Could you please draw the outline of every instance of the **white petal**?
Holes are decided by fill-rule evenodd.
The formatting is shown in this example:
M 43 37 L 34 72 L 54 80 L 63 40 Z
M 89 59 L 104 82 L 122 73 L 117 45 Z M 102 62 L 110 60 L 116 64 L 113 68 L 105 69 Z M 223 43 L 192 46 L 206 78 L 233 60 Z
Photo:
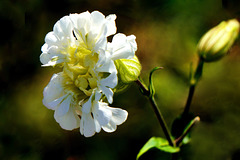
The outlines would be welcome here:
M 73 29 L 73 25 L 71 20 L 69 16 L 66 16 L 62 17 L 59 21 L 58 20 L 54 26 L 53 31 L 58 37 L 61 41 L 65 41 L 68 36 L 69 39 L 73 39 L 73 35 L 72 33 Z
M 77 39 L 77 41 L 80 45 L 82 43 L 87 44 L 86 40 L 85 37 L 86 39 L 84 31 L 80 32 L 80 30 L 85 30 L 81 28 L 81 29 L 74 28 L 74 30 L 73 30 L 75 35 Z
M 60 55 L 64 53 L 61 53 L 61 49 L 57 46 L 49 46 L 48 51 L 47 49 L 47 53 L 51 54 L 53 56 L 51 57 L 59 55 L 60 53 Z
M 64 116 L 60 116 L 60 117 L 56 115 L 56 111 L 55 110 L 54 116 L 55 120 L 59 123 L 62 128 L 68 130 L 72 130 L 79 127 L 79 121 L 80 121 L 78 116 L 74 110 L 74 107 L 70 107 L 68 111 Z
M 45 38 L 45 42 L 49 45 L 56 45 L 59 41 L 59 39 L 57 35 L 56 36 L 54 32 L 49 32 L 46 36 Z
M 102 127 L 103 130 L 107 132 L 114 132 L 116 130 L 117 126 L 118 125 L 119 125 L 126 121 L 128 115 L 127 111 L 123 110 L 119 108 L 116 108 L 108 107 L 112 112 L 112 117 L 110 121 L 107 125 L 103 126 Z
M 95 130 L 98 134 L 101 130 L 101 126 L 97 120 L 95 119 L 94 118 L 95 128 Z
M 54 109 L 55 111 L 56 108 L 63 100 L 67 95 L 67 94 L 59 98 L 54 100 L 54 101 L 48 103 L 48 108 L 50 109 Z
M 93 110 L 92 112 L 95 120 L 96 119 L 98 121 L 101 126 L 103 126 L 109 123 L 111 116 L 112 118 L 112 114 L 111 110 L 110 110 L 106 107 L 104 106 L 107 106 L 107 103 L 106 103 L 95 101 L 94 104 Z
M 92 43 L 94 43 L 95 47 L 94 45 L 93 50 L 97 53 L 99 53 L 100 50 L 104 50 L 105 51 L 107 47 L 107 43 L 106 32 L 108 30 L 105 30 L 104 33 L 100 34 L 99 38 L 98 36 L 96 40 L 97 41 L 92 41 Z M 95 40 L 96 35 L 95 37 L 95 35 L 90 36 L 89 34 L 89 40 L 91 36 L 91 39 Z
M 113 101 L 113 93 L 112 89 L 109 88 L 104 86 L 100 86 L 100 88 L 105 96 L 106 96 L 109 103 L 111 104 Z
M 80 28 L 83 29 L 88 29 L 90 26 L 90 20 L 91 14 L 87 11 L 79 14 L 70 14 L 69 16 L 75 28 L 80 29 Z M 89 31 L 87 30 L 80 30 L 85 32 L 83 33 L 87 33 Z
M 115 72 L 112 73 L 107 77 L 106 78 L 101 80 L 100 83 L 101 86 L 107 86 L 111 88 L 113 88 L 117 85 L 118 81 L 117 73 Z
M 114 121 L 110 121 L 107 125 L 103 126 L 102 125 L 102 129 L 106 132 L 110 132 L 108 133 L 113 132 L 117 129 L 116 123 L 115 125 L 113 122 Z
M 127 37 L 123 34 L 119 33 L 120 34 L 116 34 L 113 38 L 112 43 L 108 44 L 108 49 L 112 51 L 112 58 L 113 60 L 120 59 L 129 59 L 133 58 L 136 50 L 136 45 L 135 38 L 132 36 Z
M 40 65 L 43 67 L 55 66 L 57 63 L 57 61 L 50 61 L 46 64 Z
M 100 30 L 102 29 L 102 25 L 104 24 L 105 20 L 105 16 L 101 13 L 98 11 L 93 11 L 91 14 L 91 26 L 93 34 L 97 34 L 98 35 Z
M 96 69 L 98 72 L 105 72 L 110 73 L 117 72 L 116 65 L 115 67 L 114 61 L 109 59 L 108 61 L 107 61 Z
M 105 63 L 107 61 L 107 57 L 106 56 L 105 50 L 101 49 L 99 51 L 98 54 L 100 55 L 98 56 L 98 61 L 96 65 L 97 65 L 97 67 Z M 109 56 L 109 58 L 108 59 L 110 59 L 111 57 Z M 110 54 L 109 54 L 110 55 Z
M 89 32 L 90 24 L 90 18 L 91 16 L 89 12 L 87 11 L 88 12 L 84 12 L 80 14 L 70 14 L 70 16 L 69 16 L 72 21 L 72 22 L 74 26 L 74 30 L 77 37 L 78 41 L 80 40 L 84 42 L 86 45 L 86 41 L 85 37 L 88 32 Z
M 129 35 L 131 36 L 127 36 L 127 40 L 130 44 L 132 49 L 133 49 L 134 53 L 137 49 L 136 37 L 133 35 Z
M 111 108 L 112 114 L 112 118 L 111 120 L 117 125 L 119 125 L 126 121 L 128 114 L 129 113 L 125 110 L 118 108 L 108 107 Z
M 102 96 L 102 93 L 99 91 L 95 91 L 95 101 L 99 101 Z
M 41 51 L 44 53 L 47 53 L 48 49 L 48 44 L 46 43 L 41 47 Z
M 63 90 L 62 83 L 63 80 L 62 73 L 63 72 L 56 74 L 55 73 L 52 77 L 48 85 L 44 88 L 43 95 L 43 104 L 47 107 L 51 108 L 52 107 L 47 104 L 65 95 L 64 88 Z
M 115 24 L 116 15 L 114 14 L 112 14 L 106 17 L 107 23 L 107 36 L 108 36 L 112 35 L 116 33 L 116 22 Z
M 111 53 L 103 49 L 100 49 L 98 53 L 99 54 L 98 58 L 99 56 L 98 60 L 97 65 L 96 63 L 97 69 L 101 67 L 103 65 L 107 63 L 109 63 L 109 62 L 111 59 Z
M 40 60 L 44 67 L 45 66 L 54 66 L 52 65 L 57 63 L 57 61 L 56 60 L 59 59 L 61 58 L 59 57 L 65 57 L 65 55 L 62 55 L 61 50 L 58 50 L 60 49 L 56 46 L 49 46 L 45 43 L 42 47 L 42 52 L 43 52 L 40 56 Z M 56 59 L 55 61 L 50 61 L 54 58 L 56 58 Z
M 61 116 L 65 115 L 68 111 L 70 106 L 71 106 L 72 100 L 72 96 L 68 95 L 60 104 L 58 108 L 57 108 L 55 112 L 56 112 L 56 116 Z
M 94 135 L 96 131 L 95 123 L 93 118 L 92 117 L 90 113 L 86 114 L 82 114 L 81 120 L 80 123 L 80 133 L 86 137 L 90 137 Z
M 89 97 L 88 101 L 83 104 L 82 108 L 82 112 L 86 113 L 90 113 L 93 102 L 93 97 L 94 93 L 91 93 L 93 94 Z
M 94 49 L 94 51 L 98 51 L 100 49 L 106 49 L 107 41 L 107 34 L 108 30 L 106 21 L 105 16 L 101 13 L 97 11 L 95 11 L 91 13 L 91 28 L 88 33 L 87 42 L 88 46 L 92 49 Z
M 46 64 L 50 61 L 52 57 L 47 53 L 42 53 L 40 56 L 40 60 L 42 64 Z

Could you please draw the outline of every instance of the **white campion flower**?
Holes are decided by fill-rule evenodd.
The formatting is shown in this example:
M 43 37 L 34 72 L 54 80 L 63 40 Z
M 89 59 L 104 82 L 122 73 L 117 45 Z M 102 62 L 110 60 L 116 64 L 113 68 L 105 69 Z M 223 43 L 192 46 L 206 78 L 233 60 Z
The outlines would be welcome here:
M 117 70 L 114 61 L 118 59 L 129 59 L 134 57 L 137 47 L 135 39 L 135 36 L 126 36 L 123 34 L 116 34 L 111 43 L 107 43 L 107 37 L 116 33 L 116 28 L 115 23 L 116 15 L 111 15 L 106 17 L 101 13 L 97 11 L 91 12 L 93 13 L 86 12 L 79 14 L 71 14 L 60 19 L 54 26 L 53 31 L 48 33 L 45 39 L 45 43 L 42 47 L 42 53 L 40 56 L 40 60 L 44 66 L 58 66 L 63 68 L 62 72 L 53 75 L 49 83 L 45 88 L 43 94 L 44 95 L 43 104 L 50 109 L 55 110 L 54 117 L 63 129 L 70 130 L 80 127 L 80 133 L 87 137 L 93 136 L 96 132 L 100 132 L 101 128 L 107 132 L 112 132 L 116 130 L 116 126 L 122 124 L 127 118 L 127 111 L 117 108 L 108 107 L 108 103 L 113 103 L 113 88 L 118 84 Z M 102 101 L 104 96 L 107 98 L 107 103 Z
M 96 91 L 87 99 L 85 94 L 79 90 L 79 89 L 64 72 L 61 72 L 53 75 L 49 83 L 45 88 L 43 93 L 44 95 L 43 103 L 46 107 L 50 109 L 55 110 L 54 116 L 55 120 L 59 123 L 62 128 L 68 130 L 72 130 L 80 127 L 80 133 L 87 137 L 93 136 L 96 132 L 100 132 L 101 128 L 107 132 L 112 132 L 116 130 L 116 126 L 122 124 L 127 118 L 128 112 L 119 108 L 115 108 L 109 107 L 107 103 L 100 101 L 101 93 Z M 98 99 L 93 99 L 96 97 Z
M 78 57 L 77 53 L 82 52 L 86 53 L 87 52 L 98 53 L 106 49 L 107 37 L 116 33 L 116 27 L 115 23 L 116 15 L 110 15 L 106 17 L 101 13 L 97 11 L 90 13 L 88 11 L 80 14 L 70 14 L 69 16 L 65 16 L 55 23 L 53 30 L 46 35 L 45 40 L 46 43 L 42 46 L 42 53 L 40 57 L 40 61 L 42 62 L 43 66 L 54 66 L 58 64 L 69 61 L 70 62 L 77 62 L 79 57 Z

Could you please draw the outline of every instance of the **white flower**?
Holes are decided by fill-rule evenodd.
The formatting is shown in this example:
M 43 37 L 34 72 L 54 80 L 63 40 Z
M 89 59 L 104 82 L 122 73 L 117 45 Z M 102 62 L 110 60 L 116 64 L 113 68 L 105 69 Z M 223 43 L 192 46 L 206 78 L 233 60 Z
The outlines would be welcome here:
M 45 88 L 43 93 L 44 95 L 43 104 L 50 109 L 55 110 L 54 117 L 63 129 L 72 130 L 80 127 L 80 133 L 87 137 L 93 136 L 96 132 L 100 132 L 101 128 L 107 132 L 112 132 L 116 130 L 116 126 L 121 124 L 126 121 L 128 112 L 119 108 L 115 108 L 109 107 L 107 103 L 100 101 L 101 95 L 99 92 L 94 92 L 94 95 L 91 95 L 87 102 L 83 98 L 87 95 L 82 94 L 74 84 L 70 81 L 69 77 L 62 72 L 53 75 L 49 83 Z M 95 96 L 97 100 L 93 99 L 93 96 Z M 82 99 L 80 102 L 79 99 Z
M 115 23 L 116 15 L 110 15 L 106 18 L 101 12 L 95 11 L 90 14 L 89 12 L 85 12 L 80 14 L 70 14 L 69 16 L 65 16 L 58 21 L 56 23 L 53 28 L 53 31 L 48 33 L 45 38 L 45 43 L 42 47 L 42 53 L 40 59 L 44 66 L 54 66 L 63 62 L 70 61 L 75 62 L 79 60 L 76 57 L 76 49 L 79 52 L 84 52 L 98 53 L 105 50 L 107 41 L 107 37 L 116 33 L 116 28 Z
M 135 40 L 135 36 L 126 36 L 123 34 L 116 34 L 111 43 L 107 43 L 107 37 L 116 33 L 116 28 L 115 23 L 116 15 L 111 15 L 106 17 L 101 13 L 97 11 L 91 12 L 93 13 L 86 12 L 79 14 L 71 14 L 60 19 L 54 26 L 53 31 L 47 34 L 45 40 L 46 43 L 42 46 L 42 53 L 40 57 L 43 66 L 58 66 L 62 68 L 62 72 L 53 75 L 51 80 L 44 90 L 43 104 L 50 109 L 55 110 L 54 116 L 56 120 L 62 128 L 69 130 L 80 127 L 80 133 L 87 137 L 94 135 L 95 132 L 100 132 L 101 128 L 107 132 L 112 132 L 116 130 L 116 126 L 121 124 L 127 119 L 127 112 L 121 109 L 108 107 L 108 104 L 113 102 L 113 88 L 117 86 L 118 82 L 118 72 L 116 67 L 114 61 L 118 59 L 129 59 L 134 57 L 137 46 Z M 103 102 L 103 97 L 107 98 L 107 103 Z

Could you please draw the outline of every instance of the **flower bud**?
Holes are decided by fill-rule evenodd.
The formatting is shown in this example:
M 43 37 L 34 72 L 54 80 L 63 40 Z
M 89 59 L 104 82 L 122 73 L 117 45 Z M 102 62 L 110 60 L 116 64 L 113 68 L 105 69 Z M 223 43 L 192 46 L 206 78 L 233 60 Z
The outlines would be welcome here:
M 140 75 L 141 69 L 141 65 L 136 55 L 135 54 L 134 58 L 130 59 L 121 59 L 115 60 L 115 62 L 118 72 L 118 76 L 120 80 L 124 83 L 129 83 L 137 80 L 139 75 Z
M 201 58 L 206 62 L 210 62 L 215 61 L 223 57 L 228 51 L 231 47 L 238 36 L 239 30 L 239 22 L 235 19 L 231 19 L 233 20 L 225 21 L 221 22 L 220 24 L 213 28 L 208 31 L 200 40 L 198 46 L 198 53 Z

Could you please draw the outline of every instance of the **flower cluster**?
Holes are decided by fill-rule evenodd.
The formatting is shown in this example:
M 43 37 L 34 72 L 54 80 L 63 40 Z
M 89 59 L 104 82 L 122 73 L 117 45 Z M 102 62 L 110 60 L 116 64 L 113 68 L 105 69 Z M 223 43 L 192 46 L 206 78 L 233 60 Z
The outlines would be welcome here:
M 109 106 L 113 101 L 114 88 L 118 85 L 120 76 L 116 64 L 116 60 L 133 59 L 136 61 L 135 53 L 137 46 L 134 35 L 127 36 L 121 33 L 116 34 L 116 27 L 115 23 L 116 15 L 110 15 L 106 17 L 98 11 L 91 12 L 93 13 L 85 12 L 78 14 L 71 14 L 62 18 L 54 25 L 53 30 L 46 35 L 45 40 L 45 44 L 41 47 L 42 53 L 39 58 L 43 66 L 50 66 L 62 68 L 62 72 L 53 75 L 49 83 L 45 88 L 43 92 L 43 104 L 48 108 L 54 110 L 54 117 L 63 129 L 70 130 L 80 127 L 80 133 L 86 137 L 92 136 L 97 133 L 102 129 L 107 132 L 112 132 L 116 130 L 116 127 L 126 121 L 128 114 L 125 110 L 118 108 L 114 108 Z M 113 35 L 112 42 L 108 42 L 107 37 Z

